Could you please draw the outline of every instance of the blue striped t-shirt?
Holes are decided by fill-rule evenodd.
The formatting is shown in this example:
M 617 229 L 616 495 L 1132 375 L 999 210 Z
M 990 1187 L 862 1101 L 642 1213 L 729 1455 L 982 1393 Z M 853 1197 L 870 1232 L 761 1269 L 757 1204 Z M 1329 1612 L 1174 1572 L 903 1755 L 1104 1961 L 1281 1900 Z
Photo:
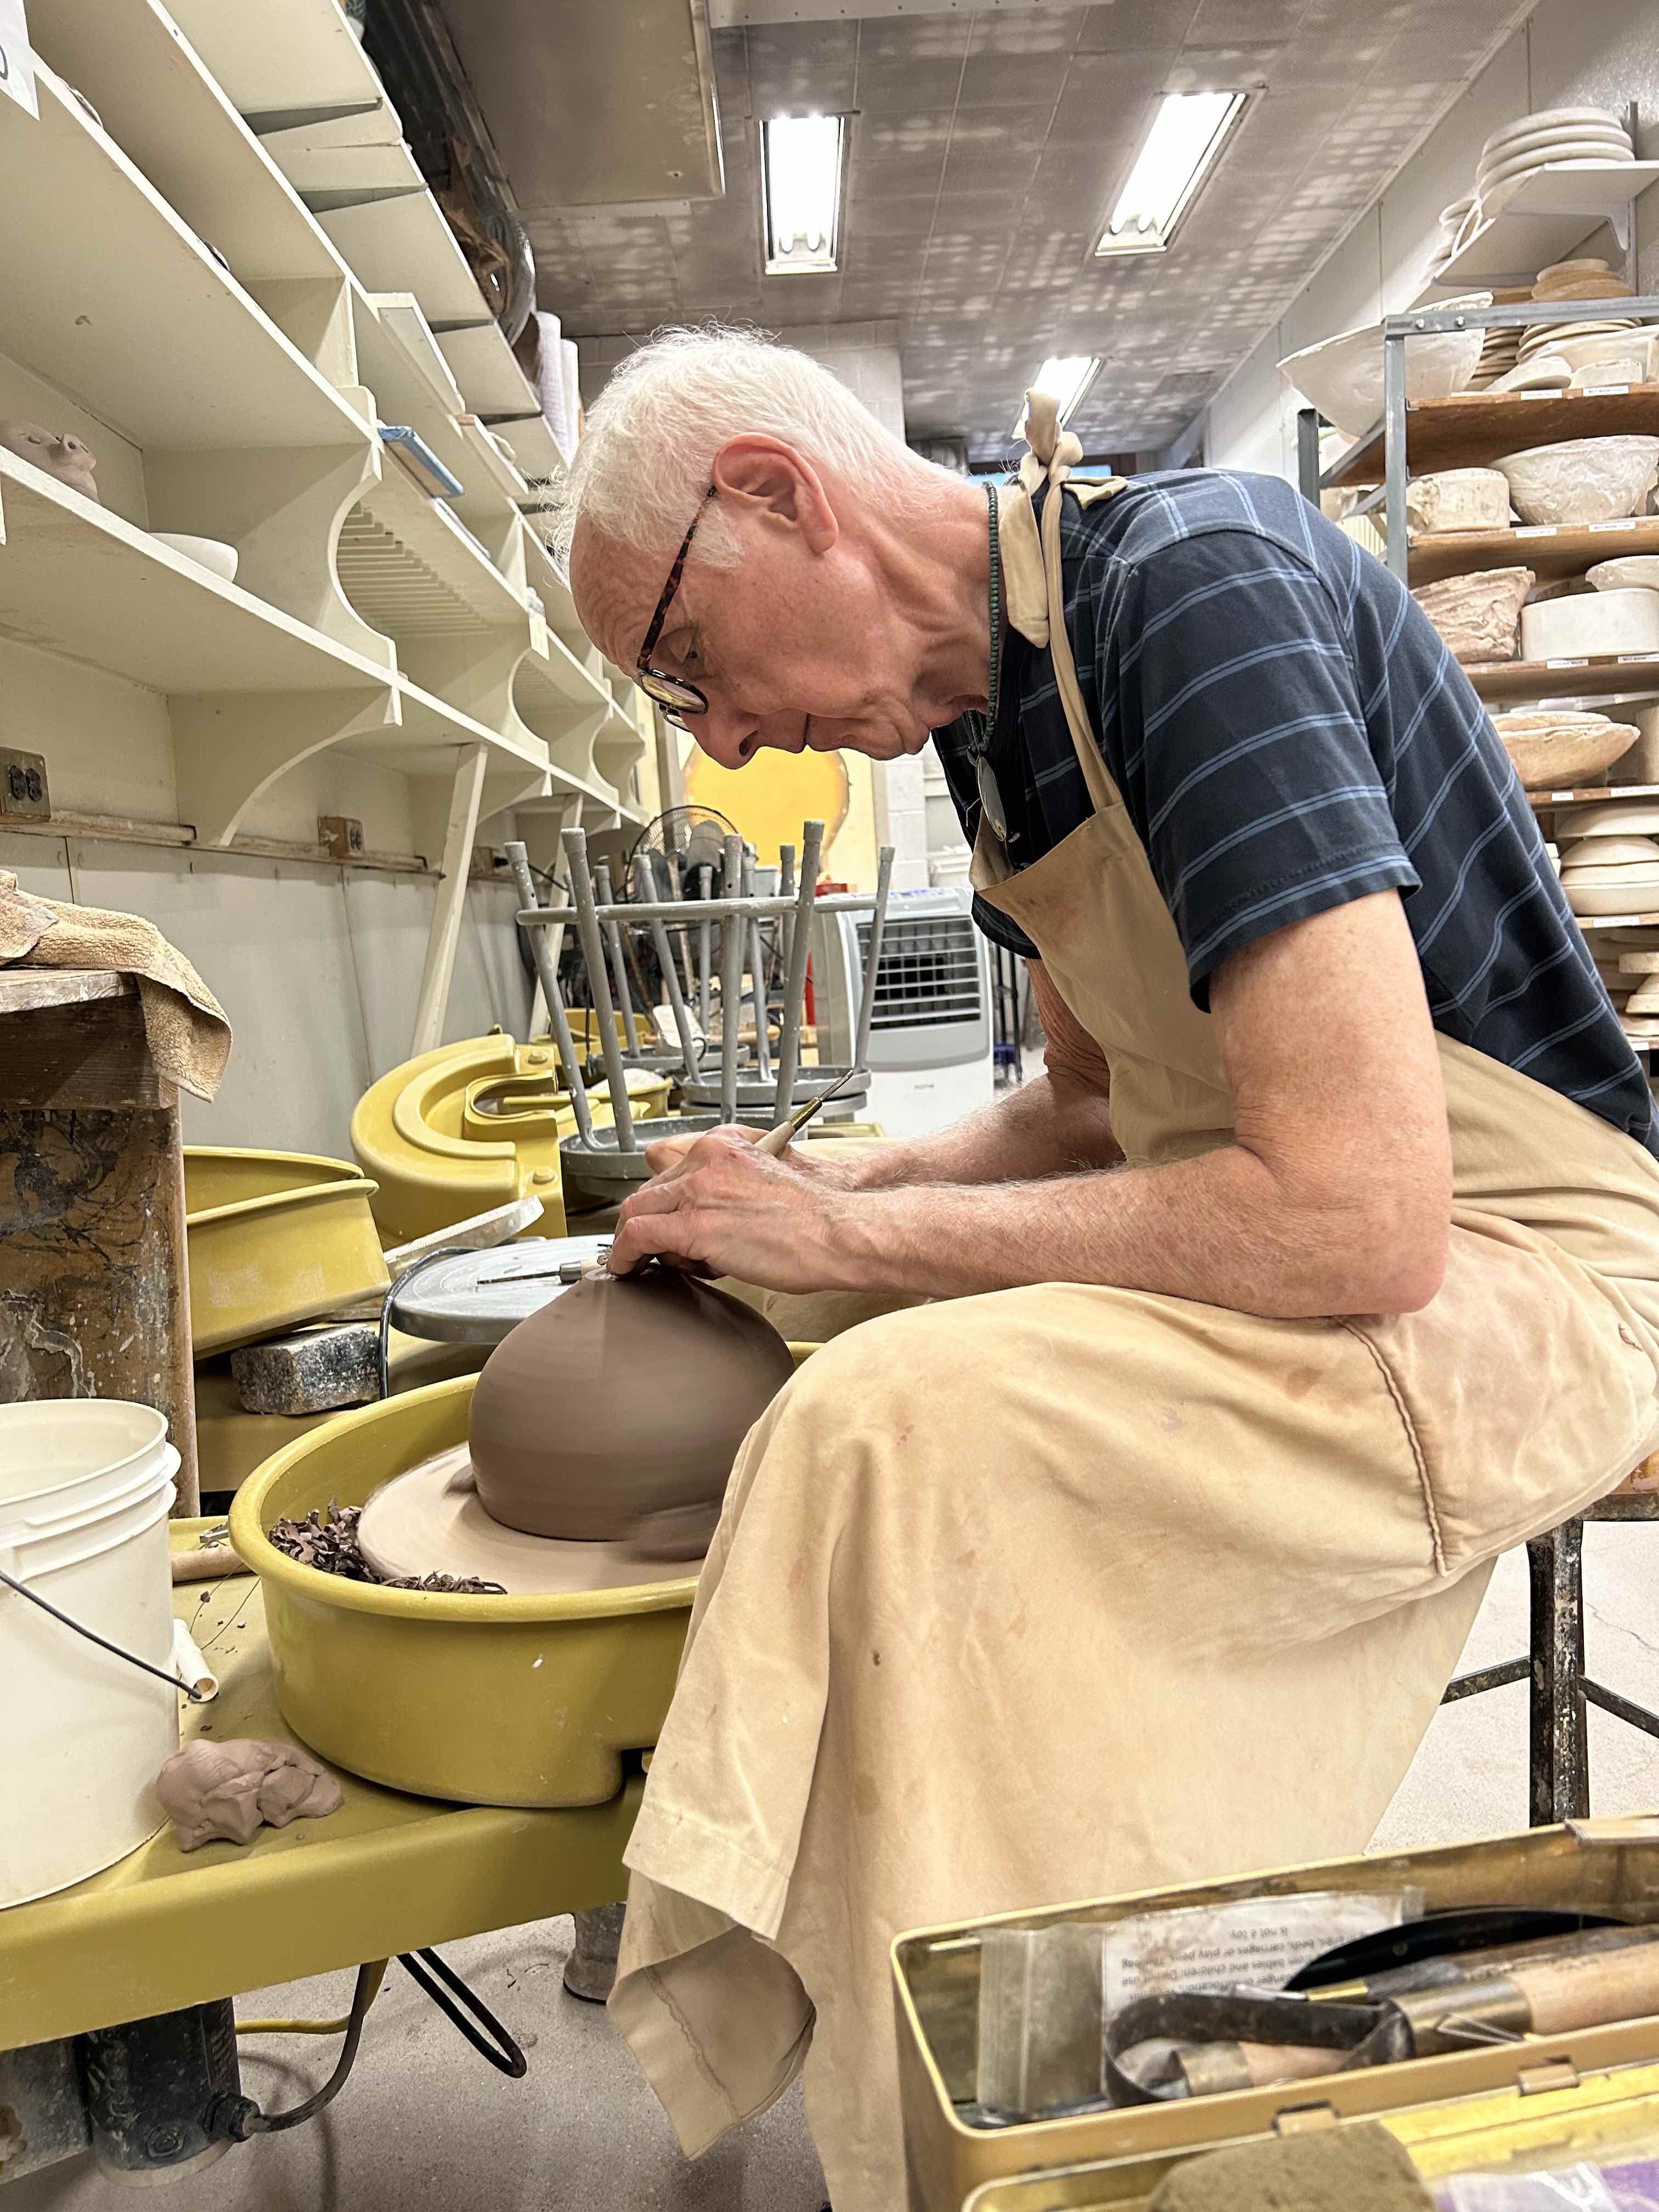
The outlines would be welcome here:
M 1389 571 L 1276 477 L 1193 470 L 1139 477 L 1115 498 L 1064 508 L 1060 539 L 1068 631 L 1088 715 L 1181 936 L 1194 1002 L 1206 1008 L 1209 976 L 1231 952 L 1297 919 L 1390 887 L 1401 892 L 1437 1029 L 1558 1090 L 1659 1152 L 1653 1097 L 1566 903 L 1528 804 L 1470 683 L 1425 617 Z M 1008 630 L 993 761 L 1008 820 L 1010 861 L 1030 866 L 1088 818 L 1091 805 L 1054 681 L 1050 655 Z M 935 733 L 948 784 L 970 842 L 979 823 L 975 779 L 963 722 Z M 1029 956 L 1034 950 L 1014 924 L 979 901 L 975 914 L 987 935 Z

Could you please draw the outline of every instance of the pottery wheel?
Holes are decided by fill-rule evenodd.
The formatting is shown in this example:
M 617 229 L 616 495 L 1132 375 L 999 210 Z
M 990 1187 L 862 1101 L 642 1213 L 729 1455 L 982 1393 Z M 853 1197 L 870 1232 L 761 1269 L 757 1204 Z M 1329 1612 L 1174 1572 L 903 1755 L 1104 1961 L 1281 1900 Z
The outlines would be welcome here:
M 418 1577 L 434 1571 L 499 1582 L 509 1595 L 565 1595 L 695 1577 L 701 1571 L 702 1559 L 669 1561 L 638 1551 L 625 1542 L 574 1541 L 534 1536 L 505 1527 L 488 1516 L 473 1490 L 468 1449 L 459 1444 L 386 1482 L 372 1494 L 363 1510 L 356 1534 L 364 1557 L 377 1572 L 392 1577 Z
M 515 1327 L 570 1286 L 559 1281 L 560 1264 L 573 1261 L 586 1265 L 596 1263 L 611 1242 L 610 1236 L 584 1235 L 520 1243 L 477 1253 L 459 1254 L 424 1271 L 397 1303 L 393 1321 L 403 1334 L 443 1341 L 496 1345 Z

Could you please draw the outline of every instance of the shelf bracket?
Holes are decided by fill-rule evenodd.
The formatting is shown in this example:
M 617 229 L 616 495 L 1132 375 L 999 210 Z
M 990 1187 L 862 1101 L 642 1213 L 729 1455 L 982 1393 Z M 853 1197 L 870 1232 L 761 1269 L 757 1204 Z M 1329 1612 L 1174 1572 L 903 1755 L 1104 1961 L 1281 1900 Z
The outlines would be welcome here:
M 395 726 L 398 718 L 395 692 L 360 689 L 300 692 L 173 695 L 169 702 L 179 816 L 194 824 L 200 846 L 228 846 L 251 806 L 287 769 L 344 738 Z

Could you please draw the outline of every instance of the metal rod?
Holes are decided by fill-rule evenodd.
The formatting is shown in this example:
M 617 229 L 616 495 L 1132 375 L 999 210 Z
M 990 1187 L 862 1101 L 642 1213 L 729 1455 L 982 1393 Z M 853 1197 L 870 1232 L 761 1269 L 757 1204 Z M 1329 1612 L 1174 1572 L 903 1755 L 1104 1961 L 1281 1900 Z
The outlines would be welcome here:
M 867 1068 L 868 1042 L 872 1027 L 877 973 L 880 957 L 895 848 L 889 845 L 880 848 L 877 885 L 860 997 L 853 1065 L 855 1069 Z
M 777 889 L 779 896 L 793 898 L 796 890 L 796 847 L 792 843 L 781 845 L 779 874 Z M 793 917 L 786 917 L 781 921 L 779 952 L 787 975 L 792 948 Z
M 735 834 L 724 839 L 723 904 L 731 909 L 721 925 L 721 1123 L 730 1125 L 736 1121 L 738 1085 L 738 1042 L 739 1027 L 743 957 L 743 905 L 734 896 L 740 881 L 741 840 Z
M 677 854 L 647 855 L 650 861 L 651 899 L 666 899 L 668 902 L 683 902 L 684 888 Z M 696 988 L 688 930 L 683 926 L 675 933 L 674 941 L 678 948 L 683 975 L 684 994 L 689 1002 Z
M 658 920 L 647 923 L 659 961 L 680 1045 L 686 1076 L 692 1079 L 696 1074 L 698 1054 L 690 1021 L 669 942 L 666 926 Z M 641 854 L 634 862 L 635 885 L 649 882 L 652 871 L 648 856 Z
M 635 1148 L 625 1073 L 605 969 L 605 954 L 587 858 L 586 833 L 577 827 L 562 833 L 579 934 L 588 970 L 595 1017 L 600 1030 L 600 1046 L 605 1068 L 619 1152 L 634 1152 Z
M 1406 493 L 1407 468 L 1405 340 L 1401 334 L 1386 337 L 1383 346 L 1384 394 L 1384 477 L 1386 489 L 1387 566 L 1402 583 L 1407 580 L 1408 552 Z
M 712 922 L 708 917 L 713 884 L 713 869 L 704 865 L 697 869 L 702 917 L 698 931 L 699 1018 L 706 1036 L 710 1034 L 712 1021 L 711 998 Z
M 596 921 L 617 921 L 633 926 L 654 917 L 667 922 L 721 920 L 731 915 L 741 919 L 772 920 L 787 917 L 793 910 L 794 901 L 767 895 L 746 899 L 740 896 L 680 902 L 654 902 L 645 907 L 634 901 L 606 907 L 594 905 Z M 834 893 L 819 898 L 815 904 L 817 913 L 846 912 L 872 914 L 876 903 L 873 893 Z M 570 911 L 537 907 L 521 911 L 517 918 L 528 927 L 570 921 Z
M 762 1082 L 770 1077 L 771 1067 L 768 1032 L 768 984 L 767 968 L 758 921 L 750 922 L 747 933 L 747 948 L 750 981 L 750 995 L 756 1029 L 756 1073 Z M 754 860 L 745 852 L 742 865 L 742 888 L 744 897 L 751 901 L 756 895 Z
M 584 1143 L 592 1144 L 592 1128 L 588 1097 L 558 984 L 556 967 L 547 931 L 533 927 L 529 933 L 532 957 L 576 1122 L 578 1133 Z M 536 893 L 524 842 L 512 840 L 505 847 L 520 900 L 534 905 Z
M 811 943 L 813 897 L 818 874 L 824 823 L 816 819 L 805 822 L 803 828 L 802 860 L 794 916 L 790 925 L 788 965 L 784 988 L 773 1126 L 782 1126 L 792 1115 L 804 1014 L 805 976 Z M 793 848 L 784 848 L 793 873 Z
M 617 1004 L 623 1016 L 627 1050 L 631 1054 L 637 1054 L 641 1046 L 628 978 L 620 925 L 614 921 L 605 923 L 605 934 L 613 976 Z M 599 907 L 609 908 L 613 903 L 611 876 L 608 864 L 600 863 L 594 872 L 594 885 Z

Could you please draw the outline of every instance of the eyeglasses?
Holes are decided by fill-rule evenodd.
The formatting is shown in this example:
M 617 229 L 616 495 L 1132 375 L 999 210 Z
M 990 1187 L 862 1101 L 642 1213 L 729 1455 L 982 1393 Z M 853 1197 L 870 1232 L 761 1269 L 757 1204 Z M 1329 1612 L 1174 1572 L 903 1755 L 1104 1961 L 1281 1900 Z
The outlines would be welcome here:
M 635 673 L 641 688 L 675 718 L 707 714 L 708 704 L 706 696 L 695 684 L 649 665 L 649 657 L 658 643 L 671 605 L 678 592 L 695 533 L 708 501 L 716 496 L 716 487 L 711 483 L 694 516 L 669 573 L 667 580 L 640 648 Z

